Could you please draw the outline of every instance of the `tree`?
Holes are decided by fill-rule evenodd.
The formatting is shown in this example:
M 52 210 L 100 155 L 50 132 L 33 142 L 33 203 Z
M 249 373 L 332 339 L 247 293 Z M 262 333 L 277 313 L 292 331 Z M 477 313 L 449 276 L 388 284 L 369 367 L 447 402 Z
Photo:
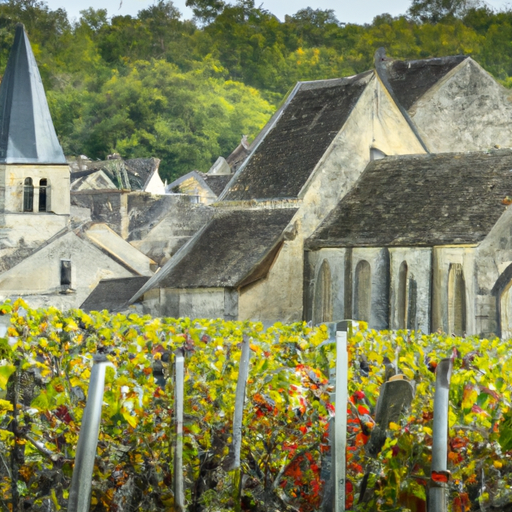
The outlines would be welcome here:
M 409 16 L 415 21 L 423 23 L 431 23 L 435 24 L 447 20 L 455 18 L 462 18 L 468 10 L 479 6 L 481 0 L 413 0 L 408 12 Z
M 205 24 L 211 23 L 226 6 L 226 3 L 222 0 L 186 0 L 186 6 L 191 7 L 195 17 L 200 23 Z
M 79 25 L 85 25 L 90 28 L 90 30 L 94 32 L 98 32 L 102 27 L 108 24 L 107 9 L 98 9 L 96 10 L 90 7 L 90 8 L 80 11 L 80 15 Z
M 163 177 L 172 180 L 194 169 L 206 171 L 220 155 L 227 156 L 237 146 L 243 134 L 255 136 L 270 116 L 273 108 L 255 90 L 240 83 L 224 79 L 224 71 L 218 62 L 212 61 L 196 64 L 191 71 L 183 73 L 174 65 L 162 60 L 155 60 L 151 62 L 139 61 L 130 65 L 124 76 L 116 71 L 96 94 L 70 87 L 49 95 L 50 105 L 57 113 L 57 119 L 71 121 L 69 114 L 70 106 L 75 110 L 74 120 L 63 135 L 62 142 L 66 153 L 76 153 L 81 148 L 80 152 L 94 158 L 102 158 L 115 151 L 127 158 L 156 156 L 162 160 L 160 171 Z
M 285 16 L 285 23 L 293 26 L 299 37 L 301 44 L 310 47 L 316 47 L 323 46 L 329 38 L 331 32 L 338 32 L 340 24 L 332 9 L 325 10 L 308 8 L 299 10 L 292 16 Z

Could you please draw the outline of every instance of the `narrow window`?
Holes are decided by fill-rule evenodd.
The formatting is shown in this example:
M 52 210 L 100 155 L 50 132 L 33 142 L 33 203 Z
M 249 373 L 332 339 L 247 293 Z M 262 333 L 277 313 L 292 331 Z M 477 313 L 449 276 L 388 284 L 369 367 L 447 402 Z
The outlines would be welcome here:
M 417 321 L 417 282 L 412 276 L 409 280 L 408 289 L 408 296 L 407 319 L 407 328 L 410 330 L 418 330 Z
M 61 260 L 60 265 L 60 283 L 62 287 L 70 288 L 71 286 L 71 260 Z
M 39 183 L 39 211 L 42 212 L 46 212 L 47 210 L 47 179 L 41 179 Z
M 355 289 L 354 312 L 354 316 L 356 320 L 361 320 L 366 322 L 370 321 L 371 300 L 371 269 L 368 261 L 360 260 L 356 267 L 355 278 Z
M 23 212 L 32 212 L 33 208 L 34 190 L 32 178 L 26 178 L 24 182 L 23 205 Z
M 449 269 L 448 282 L 448 312 L 449 328 L 450 332 L 459 335 L 463 335 L 466 330 L 466 293 L 465 282 L 462 265 L 460 264 L 451 264 Z
M 408 267 L 405 261 L 400 265 L 398 280 L 397 303 L 398 329 L 405 329 L 407 325 L 407 287 Z
M 314 318 L 315 323 L 332 322 L 332 295 L 331 274 L 329 265 L 326 259 L 324 260 L 319 271 L 315 288 L 314 307 L 315 307 Z

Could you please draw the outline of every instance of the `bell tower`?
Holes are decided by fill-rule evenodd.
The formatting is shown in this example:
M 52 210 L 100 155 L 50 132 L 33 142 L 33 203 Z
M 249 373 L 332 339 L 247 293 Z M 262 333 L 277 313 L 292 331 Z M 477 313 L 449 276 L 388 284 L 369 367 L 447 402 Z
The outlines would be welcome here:
M 6 69 L 0 87 L 0 248 L 16 245 L 16 239 L 23 239 L 23 243 L 31 245 L 48 239 L 67 225 L 70 211 L 70 170 L 55 132 L 38 67 L 23 25 L 18 24 Z

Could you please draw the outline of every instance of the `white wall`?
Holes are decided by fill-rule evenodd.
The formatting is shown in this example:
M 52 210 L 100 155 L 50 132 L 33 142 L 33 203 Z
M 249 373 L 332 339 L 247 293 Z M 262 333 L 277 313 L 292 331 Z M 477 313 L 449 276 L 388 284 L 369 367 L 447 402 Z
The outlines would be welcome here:
M 31 304 L 43 305 L 46 295 L 50 305 L 56 305 L 55 300 L 59 301 L 60 307 L 79 307 L 101 279 L 133 276 L 134 274 L 105 254 L 91 243 L 80 238 L 72 232 L 68 233 L 34 253 L 14 267 L 0 275 L 0 298 L 23 296 Z M 60 295 L 62 290 L 60 282 L 60 263 L 62 259 L 71 260 L 72 276 L 71 293 Z

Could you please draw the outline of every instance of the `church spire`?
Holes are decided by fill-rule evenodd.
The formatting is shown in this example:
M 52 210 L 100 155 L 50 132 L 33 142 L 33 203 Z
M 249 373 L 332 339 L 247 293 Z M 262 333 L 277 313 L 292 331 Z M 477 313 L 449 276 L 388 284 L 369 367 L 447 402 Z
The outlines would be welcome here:
M 39 164 L 67 164 L 56 134 L 51 117 L 38 67 L 23 25 L 19 23 L 16 27 L 15 37 L 5 72 L 0 87 L 0 163 Z

